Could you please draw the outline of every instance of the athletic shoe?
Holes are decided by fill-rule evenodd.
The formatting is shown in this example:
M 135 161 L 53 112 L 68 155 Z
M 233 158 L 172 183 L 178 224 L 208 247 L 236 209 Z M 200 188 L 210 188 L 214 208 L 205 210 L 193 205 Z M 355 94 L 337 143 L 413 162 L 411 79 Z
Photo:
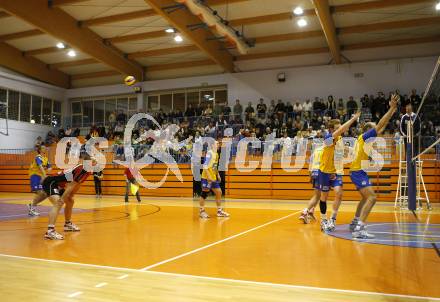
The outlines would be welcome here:
M 328 223 L 327 219 L 321 219 L 321 231 L 326 232 L 327 232 L 328 228 Z
M 46 239 L 53 240 L 64 240 L 64 239 L 63 235 L 60 234 L 53 229 L 46 231 L 44 238 Z
M 358 224 L 358 220 L 357 219 L 353 219 L 349 226 L 349 230 L 352 232 L 354 232 L 355 229 Z
M 309 217 L 308 213 L 302 212 L 299 218 L 299 219 L 303 221 L 304 224 L 308 224 L 310 221 L 309 222 Z
M 308 213 L 308 217 L 310 218 L 314 221 L 316 221 L 317 220 L 315 216 L 314 217 L 314 212 L 313 211 L 309 211 Z
M 80 231 L 80 228 L 71 222 L 70 222 L 64 225 L 64 231 L 67 232 L 76 232 Z
M 331 218 L 328 223 L 327 228 L 328 231 L 333 232 L 335 229 L 336 223 L 336 219 Z
M 32 204 L 29 204 L 28 207 L 28 215 L 32 217 L 39 216 L 40 214 Z
M 366 226 L 362 225 L 357 225 L 357 226 L 353 232 L 352 233 L 352 237 L 356 239 L 374 239 L 375 237 L 374 235 L 367 232 L 367 230 Z
M 217 217 L 228 217 L 231 215 L 229 214 L 223 210 L 220 210 L 220 208 L 217 212 Z
M 210 218 L 209 214 L 204 210 L 202 211 L 201 212 L 200 210 L 199 217 L 203 219 L 207 219 Z

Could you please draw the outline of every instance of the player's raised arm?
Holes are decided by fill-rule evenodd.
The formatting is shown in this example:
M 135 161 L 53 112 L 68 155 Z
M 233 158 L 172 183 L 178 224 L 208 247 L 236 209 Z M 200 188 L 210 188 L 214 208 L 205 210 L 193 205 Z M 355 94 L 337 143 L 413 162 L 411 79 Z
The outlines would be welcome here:
M 381 134 L 385 129 L 389 122 L 392 117 L 397 109 L 397 105 L 399 100 L 399 96 L 395 94 L 393 94 L 391 99 L 389 105 L 390 103 L 390 107 L 386 114 L 381 118 L 376 127 L 376 129 L 377 135 Z
M 360 110 L 356 113 L 355 113 L 351 119 L 345 123 L 332 133 L 333 138 L 335 138 L 341 135 L 350 128 L 351 125 L 358 120 L 361 114 Z

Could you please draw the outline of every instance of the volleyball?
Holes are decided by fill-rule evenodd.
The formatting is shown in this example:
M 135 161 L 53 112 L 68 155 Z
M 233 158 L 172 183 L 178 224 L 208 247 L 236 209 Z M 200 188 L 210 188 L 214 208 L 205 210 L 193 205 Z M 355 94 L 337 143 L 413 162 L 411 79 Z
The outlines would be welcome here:
M 136 82 L 136 80 L 134 76 L 127 76 L 124 80 L 124 81 L 127 86 L 131 86 L 135 84 Z

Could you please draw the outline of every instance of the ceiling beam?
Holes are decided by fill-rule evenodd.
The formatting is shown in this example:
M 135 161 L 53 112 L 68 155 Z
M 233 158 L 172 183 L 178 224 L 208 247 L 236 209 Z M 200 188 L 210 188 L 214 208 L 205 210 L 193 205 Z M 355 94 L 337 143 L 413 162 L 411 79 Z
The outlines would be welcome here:
M 195 67 L 212 65 L 216 65 L 216 62 L 213 61 L 209 59 L 205 59 L 205 60 L 192 61 L 186 62 L 175 63 L 156 65 L 147 67 L 147 72 L 151 72 L 158 71 L 167 70 L 178 69 Z
M 102 39 L 94 32 L 87 28 L 78 27 L 76 20 L 60 8 L 51 8 L 47 6 L 47 0 L 35 0 L 31 1 L 25 0 L 17 0 L 13 1 L 5 0 L 0 0 L 0 7 L 7 11 L 11 14 L 31 24 L 50 35 L 87 54 L 93 57 L 99 61 L 113 68 L 121 73 L 134 76 L 140 80 L 143 80 L 143 68 L 138 64 L 125 58 L 124 55 L 114 48 L 105 44 Z
M 44 48 L 38 49 L 25 51 L 23 52 L 24 56 L 34 56 L 44 54 L 54 53 L 59 52 L 65 51 L 65 49 L 60 49 L 56 47 L 46 47 L 48 48 Z
M 122 75 L 118 71 L 112 70 L 107 70 L 105 71 L 93 72 L 89 73 L 73 75 L 71 76 L 71 80 L 73 81 L 86 79 L 93 78 L 106 77 Z
M 132 12 L 102 17 L 81 21 L 81 25 L 89 27 L 90 26 L 94 26 L 107 24 L 136 19 L 145 18 L 157 15 L 155 11 L 151 9 L 148 9 L 144 10 L 134 11 Z
M 144 57 L 161 56 L 166 55 L 183 53 L 195 51 L 197 51 L 200 49 L 196 46 L 194 45 L 190 45 L 188 46 L 174 47 L 170 48 L 158 49 L 144 51 L 136 52 L 128 54 L 128 58 L 132 59 Z
M 116 43 L 121 43 L 126 42 L 143 40 L 157 38 L 163 37 L 168 35 L 170 35 L 163 30 L 158 31 L 154 31 L 143 33 L 120 36 L 119 36 L 107 39 L 110 42 L 115 44 Z
M 8 34 L 2 35 L 0 35 L 0 42 L 2 42 L 12 40 L 29 37 L 40 35 L 44 34 L 45 33 L 37 29 L 33 29 L 31 30 L 25 31 Z
M 60 62 L 59 63 L 49 64 L 50 68 L 55 68 L 57 69 L 67 67 L 72 67 L 84 65 L 86 65 L 100 63 L 95 60 L 96 59 L 90 58 L 86 59 L 72 61 Z
M 52 1 L 51 6 L 54 7 L 66 5 L 76 4 L 79 3 L 88 1 L 90 0 L 50 0 L 48 1 Z
M 207 0 L 207 4 L 210 6 L 227 5 L 235 3 L 251 1 L 249 0 Z
M 149 5 L 159 14 L 172 26 L 178 30 L 190 40 L 211 59 L 213 60 L 225 70 L 229 72 L 234 72 L 234 67 L 232 55 L 226 50 L 218 40 L 208 40 L 213 37 L 212 33 L 204 29 L 199 29 L 193 30 L 187 27 L 189 25 L 200 24 L 200 19 L 185 9 L 181 9 L 168 13 L 162 9 L 166 7 L 175 6 L 177 2 L 170 0 L 144 0 Z
M 375 1 L 371 1 L 367 2 L 356 3 L 334 6 L 331 9 L 332 13 L 356 12 L 359 11 L 371 11 L 371 10 L 387 8 L 392 7 L 410 5 L 428 3 L 433 3 L 436 1 L 430 0 L 379 0 Z
M 304 55 L 322 53 L 328 53 L 330 48 L 324 47 L 321 48 L 314 48 L 300 49 L 296 49 L 284 51 L 269 52 L 261 53 L 250 54 L 236 57 L 236 60 L 239 61 L 251 60 L 278 57 L 294 56 L 299 55 Z
M 415 19 L 396 21 L 377 23 L 368 24 L 364 25 L 358 25 L 346 27 L 341 28 L 337 29 L 338 34 L 346 34 L 363 33 L 384 30 L 419 27 L 424 26 L 440 24 L 440 17 L 432 17 Z
M 21 51 L 5 43 L 0 42 L 0 65 L 35 79 L 57 86 L 65 88 L 69 88 L 70 85 L 69 76 L 59 71 L 51 69 L 44 63 L 35 58 L 27 57 L 23 56 Z
M 252 38 L 255 39 L 255 44 L 265 43 L 278 42 L 283 41 L 298 40 L 317 37 L 321 37 L 325 35 L 323 33 L 320 29 L 315 31 L 297 32 L 285 34 L 273 35 L 263 36 Z
M 374 42 L 358 43 L 342 46 L 342 50 L 346 51 L 350 50 L 354 50 L 376 48 L 398 46 L 406 45 L 421 44 L 440 42 L 440 34 L 435 36 L 430 36 L 417 38 L 413 38 L 393 40 Z
M 341 64 L 342 62 L 340 52 L 340 47 L 338 39 L 336 34 L 336 30 L 332 16 L 330 12 L 330 6 L 328 0 L 312 0 L 315 7 L 315 11 L 317 16 L 319 20 L 328 44 L 333 60 L 335 64 Z

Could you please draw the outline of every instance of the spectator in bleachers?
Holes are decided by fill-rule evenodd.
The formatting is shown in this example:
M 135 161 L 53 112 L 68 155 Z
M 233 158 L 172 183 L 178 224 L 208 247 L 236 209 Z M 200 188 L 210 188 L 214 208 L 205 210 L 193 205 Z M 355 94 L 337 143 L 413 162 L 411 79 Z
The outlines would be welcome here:
M 296 101 L 295 105 L 293 107 L 294 115 L 295 119 L 297 116 L 300 116 L 301 118 L 303 110 L 303 106 L 298 102 L 300 101 Z
M 284 117 L 285 110 L 285 106 L 281 99 L 279 99 L 275 107 L 275 112 L 277 115 L 278 119 L 282 120 Z
M 327 99 L 326 110 L 329 116 L 333 118 L 335 117 L 336 109 L 336 104 L 332 95 L 329 95 Z
M 45 145 L 50 145 L 56 142 L 56 138 L 55 134 L 51 131 L 49 131 L 46 137 L 45 141 Z
M 303 111 L 305 112 L 309 112 L 311 113 L 313 109 L 313 105 L 310 100 L 311 99 L 307 99 L 305 103 L 301 106 L 303 106 Z
M 338 101 L 337 106 L 337 114 L 338 114 L 340 118 L 344 116 L 345 116 L 346 113 L 343 99 L 341 97 Z
M 271 118 L 276 111 L 275 110 L 276 105 L 274 100 L 271 100 L 271 102 L 267 112 L 269 114 L 266 116 Z
M 294 107 L 290 102 L 289 100 L 286 104 L 285 108 L 286 116 L 287 119 L 292 118 L 296 117 L 295 116 Z
M 349 117 L 353 114 L 358 110 L 358 105 L 356 101 L 354 100 L 353 96 L 350 96 L 348 101 L 347 104 L 347 113 Z
M 235 106 L 234 104 L 233 111 L 234 117 L 237 117 L 238 115 L 240 118 L 243 112 L 243 108 L 241 104 L 240 105 L 240 100 L 237 99 L 236 102 Z
M 250 120 L 253 116 L 255 111 L 252 105 L 252 102 L 249 102 L 248 105 L 245 110 L 245 119 L 246 121 Z
M 259 103 L 257 106 L 258 119 L 259 118 L 265 118 L 266 113 L 267 109 L 267 107 L 265 103 L 264 104 L 264 99 L 260 98 Z
M 124 125 L 126 124 L 127 120 L 127 116 L 123 110 L 119 110 L 119 112 L 116 117 L 116 122 L 120 123 Z
M 231 109 L 229 105 L 227 103 L 223 108 L 223 114 L 226 119 L 229 120 L 231 112 Z
M 109 114 L 108 119 L 109 127 L 113 129 L 115 127 L 116 123 L 116 113 L 117 112 L 113 111 Z
M 416 89 L 412 89 L 411 94 L 409 97 L 409 100 L 413 106 L 413 108 L 418 109 L 419 106 L 421 102 L 421 98 L 417 93 Z
M 187 117 L 193 117 L 197 114 L 195 114 L 195 110 L 192 105 L 193 104 L 189 103 L 184 115 Z

